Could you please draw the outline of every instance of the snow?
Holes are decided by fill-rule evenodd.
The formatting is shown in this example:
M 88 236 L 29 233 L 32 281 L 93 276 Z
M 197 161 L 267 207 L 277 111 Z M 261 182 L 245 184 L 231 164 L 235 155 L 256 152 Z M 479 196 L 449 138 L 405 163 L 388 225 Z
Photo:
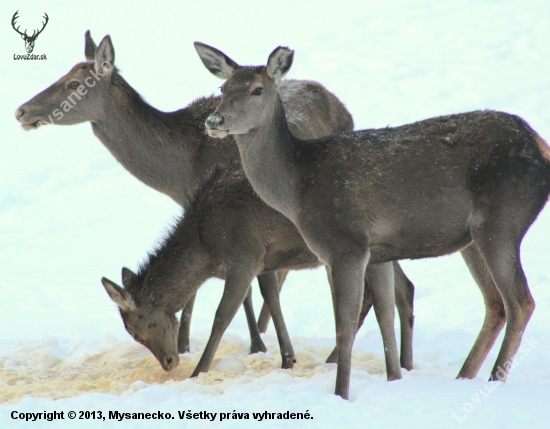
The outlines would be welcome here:
M 84 32 L 89 28 L 96 42 L 110 33 L 121 73 L 153 106 L 165 110 L 178 109 L 200 96 L 216 92 L 221 82 L 205 70 L 191 43 L 196 40 L 216 46 L 241 64 L 262 64 L 276 45 L 288 46 L 297 52 L 288 78 L 318 80 L 346 103 L 358 128 L 398 125 L 437 115 L 489 108 L 519 114 L 549 140 L 548 101 L 550 97 L 550 3 L 543 1 L 418 1 L 413 4 L 404 0 L 358 2 L 343 0 L 324 5 L 303 0 L 261 6 L 250 0 L 233 3 L 211 0 L 207 9 L 199 2 L 141 4 L 98 0 L 75 7 L 70 2 L 4 1 L 0 68 L 2 149 L 0 189 L 0 258 L 2 262 L 0 322 L 0 428 L 31 428 L 120 427 L 119 420 L 69 420 L 67 412 L 171 413 L 173 420 L 126 421 L 126 427 L 217 427 L 314 428 L 337 427 L 478 428 L 547 427 L 550 380 L 550 273 L 548 269 L 550 210 L 545 208 L 523 241 L 522 260 L 537 307 L 527 329 L 517 363 L 506 384 L 485 383 L 496 356 L 502 335 L 474 380 L 454 380 L 483 322 L 483 300 L 459 255 L 402 264 L 416 286 L 415 369 L 396 382 L 386 383 L 380 334 L 370 314 L 354 345 L 350 402 L 334 396 L 335 365 L 323 363 L 334 344 L 334 328 L 329 289 L 323 269 L 291 273 L 282 292 L 282 307 L 298 358 L 294 370 L 282 370 L 272 323 L 264 339 L 269 352 L 248 356 L 249 341 L 244 314 L 240 310 L 223 338 L 211 371 L 193 380 L 187 379 L 205 346 L 222 288 L 221 281 L 209 281 L 199 292 L 192 325 L 191 354 L 182 355 L 180 367 L 166 374 L 149 352 L 126 335 L 117 311 L 99 283 L 102 276 L 119 280 L 121 266 L 136 267 L 180 209 L 174 202 L 144 186 L 122 169 L 93 135 L 88 124 L 65 127 L 52 126 L 25 133 L 12 117 L 15 108 L 58 79 L 83 57 Z M 13 54 L 24 52 L 24 43 L 6 21 L 18 9 L 20 25 L 32 28 L 45 10 L 51 21 L 36 41 L 35 54 L 47 53 L 48 61 L 13 60 Z M 12 413 L 64 412 L 65 419 L 54 422 L 12 419 Z M 308 413 L 314 419 L 254 421 L 253 413 Z M 216 419 L 179 419 L 178 411 L 218 413 Z M 250 420 L 234 420 L 232 412 L 250 413 Z M 257 312 L 261 302 L 257 287 L 254 298 Z

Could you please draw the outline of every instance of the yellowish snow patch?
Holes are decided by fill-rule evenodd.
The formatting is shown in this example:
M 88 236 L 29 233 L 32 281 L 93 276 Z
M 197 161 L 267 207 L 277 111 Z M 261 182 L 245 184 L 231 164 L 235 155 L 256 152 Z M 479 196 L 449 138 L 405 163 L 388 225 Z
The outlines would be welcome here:
M 295 340 L 297 362 L 291 370 L 280 369 L 281 361 L 276 344 L 267 342 L 268 352 L 249 355 L 246 343 L 234 341 L 222 342 L 208 373 L 202 373 L 192 380 L 188 380 L 202 353 L 180 355 L 180 363 L 177 368 L 168 373 L 163 370 L 153 356 L 140 345 L 123 341 L 113 342 L 112 347 L 107 350 L 90 353 L 80 359 L 57 357 L 44 359 L 34 353 L 31 346 L 25 346 L 23 354 L 8 358 L 0 356 L 0 403 L 14 403 L 20 401 L 24 396 L 41 397 L 56 399 L 76 396 L 90 392 L 108 393 L 123 396 L 130 395 L 151 384 L 165 384 L 182 391 L 189 390 L 213 394 L 222 394 L 231 384 L 244 384 L 273 372 L 280 372 L 293 377 L 310 377 L 333 370 L 337 366 L 324 363 L 331 350 L 325 347 L 314 347 L 307 344 L 307 339 Z M 358 353 L 353 356 L 353 367 L 374 374 L 382 374 L 385 370 L 383 356 L 370 353 Z

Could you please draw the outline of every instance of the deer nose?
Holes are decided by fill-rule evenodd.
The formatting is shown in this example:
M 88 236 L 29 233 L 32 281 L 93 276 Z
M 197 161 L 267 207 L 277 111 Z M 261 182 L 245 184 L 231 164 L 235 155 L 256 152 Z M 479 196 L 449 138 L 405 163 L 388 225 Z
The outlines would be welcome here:
M 178 366 L 179 360 L 180 359 L 176 359 L 172 356 L 168 356 L 164 358 L 164 368 L 167 372 L 168 371 L 177 366 Z
M 15 112 L 16 119 L 18 119 L 18 121 L 20 117 L 24 116 L 25 112 L 22 108 L 18 108 Z
M 208 128 L 214 129 L 216 128 L 223 123 L 224 119 L 223 116 L 218 113 L 214 113 L 208 117 L 206 121 L 206 124 Z

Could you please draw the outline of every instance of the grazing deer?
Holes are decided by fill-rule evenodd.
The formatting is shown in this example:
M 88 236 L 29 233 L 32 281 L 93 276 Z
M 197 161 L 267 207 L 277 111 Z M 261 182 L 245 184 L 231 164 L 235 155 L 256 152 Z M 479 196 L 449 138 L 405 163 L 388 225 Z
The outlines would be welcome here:
M 277 88 L 292 65 L 294 51 L 280 46 L 271 53 L 265 66 L 243 67 L 215 48 L 197 42 L 195 46 L 204 64 L 215 76 L 224 79 L 221 103 L 205 122 L 210 135 L 218 138 L 234 133 L 244 170 L 254 189 L 266 203 L 282 213 L 295 224 L 312 252 L 328 267 L 333 293 L 336 323 L 338 364 L 335 393 L 347 399 L 349 395 L 351 354 L 360 308 L 363 276 L 367 262 L 389 271 L 388 262 L 408 258 L 427 258 L 461 251 L 485 298 L 486 316 L 482 329 L 458 377 L 473 379 L 506 321 L 505 337 L 491 375 L 491 380 L 505 380 L 513 358 L 519 347 L 524 330 L 535 307 L 521 264 L 519 251 L 522 238 L 546 203 L 550 190 L 550 150 L 542 138 L 520 117 L 500 112 L 480 111 L 434 118 L 399 127 L 342 133 L 315 140 L 300 140 L 289 130 Z M 373 283 L 373 289 L 383 288 L 383 282 Z
M 190 199 L 186 199 L 185 212 L 161 245 L 149 256 L 136 275 L 126 268 L 122 269 L 122 288 L 106 278 L 101 280 L 111 299 L 119 306 L 125 328 L 134 339 L 149 348 L 164 369 L 169 371 L 178 365 L 177 338 L 178 324 L 175 314 L 208 278 L 217 277 L 225 280 L 224 293 L 215 315 L 210 339 L 192 376 L 208 371 L 221 338 L 247 293 L 251 280 L 261 273 L 314 268 L 322 264 L 308 248 L 297 229 L 287 218 L 267 205 L 256 195 L 239 164 L 215 167 L 197 187 Z M 295 356 L 280 308 L 278 285 L 261 282 L 260 289 L 273 317 L 280 346 L 283 368 L 292 368 Z M 365 290 L 370 294 L 370 279 L 365 276 Z M 369 307 L 373 300 L 367 298 L 365 306 Z M 361 324 L 368 309 L 362 313 Z
M 20 34 L 22 38 L 25 42 L 25 46 L 27 53 L 32 53 L 34 48 L 35 42 L 37 38 L 45 28 L 49 20 L 49 16 L 45 13 L 43 18 L 45 18 L 45 22 L 41 23 L 43 24 L 42 29 L 38 30 L 33 30 L 33 33 L 30 37 L 27 33 L 27 29 L 23 34 L 19 29 L 21 26 L 15 27 L 16 21 L 19 17 L 18 15 L 18 11 L 16 11 L 13 16 L 11 21 L 13 29 L 19 34 Z
M 88 30 L 85 34 L 85 62 L 76 64 L 65 76 L 21 106 L 16 111 L 16 117 L 26 131 L 47 124 L 70 125 L 90 121 L 94 133 L 113 155 L 128 171 L 145 184 L 167 195 L 180 205 L 186 205 L 185 196 L 197 181 L 214 165 L 239 159 L 238 149 L 232 137 L 220 140 L 210 138 L 205 131 L 203 123 L 219 102 L 219 97 L 200 98 L 181 110 L 167 113 L 159 111 L 145 102 L 140 96 L 122 77 L 114 66 L 114 50 L 110 37 L 106 36 L 97 48 Z M 321 85 L 311 81 L 288 80 L 281 83 L 280 94 L 288 115 L 288 123 L 294 134 L 304 138 L 314 138 L 340 131 L 351 131 L 353 127 L 352 117 L 339 99 Z M 402 366 L 412 370 L 412 303 L 414 287 L 396 264 L 396 281 L 399 293 L 406 294 L 398 304 L 402 330 Z M 251 352 L 265 351 L 255 320 L 251 298 L 247 296 L 244 306 L 251 337 Z M 194 297 L 191 297 L 182 311 L 178 350 L 182 353 L 189 349 L 189 329 Z M 284 274 L 266 273 L 257 278 L 259 282 L 269 284 L 284 281 Z M 264 331 L 268 312 L 262 310 Z

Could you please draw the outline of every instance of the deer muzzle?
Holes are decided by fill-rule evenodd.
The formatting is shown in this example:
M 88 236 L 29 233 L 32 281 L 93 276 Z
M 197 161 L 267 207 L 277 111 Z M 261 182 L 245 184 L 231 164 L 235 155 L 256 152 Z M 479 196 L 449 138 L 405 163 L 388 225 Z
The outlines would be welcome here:
M 228 135 L 228 131 L 218 128 L 224 123 L 224 117 L 218 113 L 214 113 L 208 117 L 205 122 L 206 128 L 210 136 L 217 138 L 222 138 Z
M 218 113 L 214 113 L 208 117 L 206 121 L 206 127 L 216 129 L 217 127 L 223 123 L 224 119 L 222 115 Z
M 158 360 L 162 367 L 165 371 L 169 371 L 174 368 L 176 368 L 179 364 L 179 356 L 176 354 L 172 355 L 169 355 L 158 358 Z
M 16 119 L 21 125 L 24 130 L 27 131 L 38 128 L 41 123 L 41 118 L 37 117 L 30 117 L 28 110 L 23 107 L 25 106 L 20 106 L 15 112 Z

